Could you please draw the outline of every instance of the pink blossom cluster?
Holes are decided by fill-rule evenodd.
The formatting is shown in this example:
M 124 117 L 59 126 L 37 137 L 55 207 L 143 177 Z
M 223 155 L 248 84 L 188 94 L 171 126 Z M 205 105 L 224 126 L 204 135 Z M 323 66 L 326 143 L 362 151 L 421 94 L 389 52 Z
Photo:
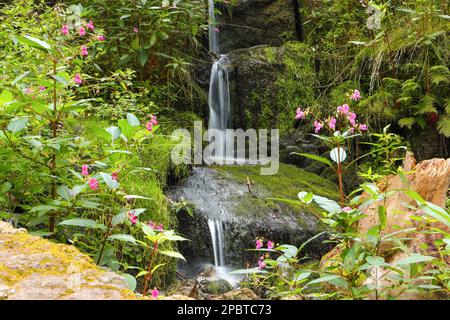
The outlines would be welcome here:
M 95 31 L 95 27 L 93 22 L 90 20 L 89 22 L 85 23 L 85 25 L 84 26 L 80 26 L 77 31 L 79 36 L 82 37 L 86 36 L 88 30 Z M 70 34 L 70 29 L 69 25 L 65 24 L 61 27 L 61 34 L 65 36 L 69 36 Z M 80 56 L 85 57 L 89 55 L 88 49 L 86 45 L 82 45 L 80 49 Z M 78 72 L 73 78 L 73 82 L 78 85 L 82 84 L 83 81 L 80 74 Z M 99 41 L 105 41 L 106 39 L 104 35 L 96 35 L 93 37 Z
M 151 115 L 150 121 L 148 123 L 147 121 L 146 127 L 149 132 L 152 132 L 153 131 L 153 127 L 156 125 L 158 125 L 158 123 L 157 119 L 155 115 Z
M 255 244 L 256 242 L 256 249 L 258 250 L 262 248 L 263 248 L 264 244 L 263 245 L 263 240 L 259 239 L 256 239 Z M 268 250 L 272 250 L 274 248 L 274 244 L 271 240 L 267 241 L 267 248 Z
M 344 104 L 337 107 L 336 114 L 333 115 L 324 120 L 316 119 L 313 124 L 315 133 L 317 134 L 325 127 L 333 131 L 337 130 L 337 126 L 339 123 L 339 126 L 343 125 L 346 120 L 349 125 L 348 132 L 352 134 L 355 130 L 364 131 L 368 130 L 367 124 L 359 124 L 356 119 L 357 119 L 356 113 L 352 112 L 348 104 Z M 306 110 L 302 110 L 300 106 L 296 111 L 295 119 L 305 119 L 309 112 Z M 354 101 L 359 101 L 362 97 L 360 91 L 356 89 L 350 96 L 350 99 Z
M 147 225 L 152 229 L 156 231 L 164 231 L 164 225 L 162 224 L 156 224 L 155 222 L 151 221 L 149 221 Z
M 136 224 L 138 220 L 138 216 L 135 214 L 135 210 L 130 210 L 132 211 L 128 211 L 128 217 L 131 223 L 134 225 Z

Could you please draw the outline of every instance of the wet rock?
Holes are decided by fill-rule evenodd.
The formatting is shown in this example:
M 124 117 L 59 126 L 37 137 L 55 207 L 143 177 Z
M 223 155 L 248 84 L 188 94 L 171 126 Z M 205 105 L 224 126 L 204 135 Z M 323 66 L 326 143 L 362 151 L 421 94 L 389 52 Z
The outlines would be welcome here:
M 233 290 L 233 287 L 227 280 L 223 279 L 217 279 L 207 282 L 207 284 L 203 286 L 202 291 L 205 293 L 213 295 L 218 295 L 223 294 L 232 290 Z
M 286 243 L 299 245 L 323 230 L 323 226 L 319 222 L 313 213 L 317 208 L 309 208 L 298 203 L 287 203 L 273 199 L 282 198 L 295 201 L 299 191 L 308 191 L 335 199 L 338 197 L 336 186 L 330 182 L 315 175 L 291 165 L 280 164 L 280 169 L 278 174 L 274 176 L 259 176 L 260 167 L 254 166 L 232 166 L 208 168 L 194 168 L 193 175 L 177 184 L 168 194 L 171 199 L 177 201 L 182 197 L 193 204 L 195 208 L 192 216 L 184 212 L 179 212 L 178 231 L 192 241 L 179 243 L 179 248 L 188 261 L 199 261 L 210 262 L 214 261 L 211 237 L 207 222 L 208 218 L 220 220 L 224 230 L 224 240 L 223 247 L 225 259 L 225 264 L 241 266 L 254 265 L 257 259 L 256 253 L 246 250 L 254 247 L 255 237 L 263 237 L 281 244 Z M 313 257 L 319 257 L 327 251 L 327 246 L 321 245 L 323 238 L 311 242 L 306 248 L 306 253 Z M 247 177 L 251 185 L 252 193 L 248 190 Z
M 240 289 L 234 290 L 223 294 L 215 298 L 215 300 L 260 300 L 260 299 L 251 289 L 247 288 L 242 288 Z

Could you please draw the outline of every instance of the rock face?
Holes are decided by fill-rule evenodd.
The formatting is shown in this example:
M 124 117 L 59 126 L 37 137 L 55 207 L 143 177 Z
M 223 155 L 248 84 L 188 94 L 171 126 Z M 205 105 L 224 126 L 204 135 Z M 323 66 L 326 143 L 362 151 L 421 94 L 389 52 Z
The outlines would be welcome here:
M 97 299 L 136 299 L 136 295 L 129 290 L 123 278 L 118 274 L 101 269 L 95 265 L 91 259 L 72 246 L 53 243 L 47 240 L 29 235 L 24 229 L 15 229 L 9 224 L 0 221 L 0 299 L 7 299 L 16 300 L 27 299 L 31 300 L 38 299 L 84 299 L 88 300 Z
M 323 230 L 312 213 L 313 209 L 298 204 L 289 204 L 273 200 L 269 198 L 283 198 L 296 201 L 297 192 L 305 190 L 333 198 L 337 197 L 336 187 L 328 181 L 294 166 L 281 164 L 279 173 L 274 176 L 259 176 L 259 167 L 243 166 L 234 166 L 207 168 L 195 168 L 192 176 L 183 180 L 169 193 L 169 197 L 176 201 L 184 198 L 196 207 L 192 216 L 186 213 L 180 213 L 178 231 L 192 241 L 180 243 L 179 248 L 189 261 L 213 262 L 213 251 L 210 233 L 207 222 L 208 218 L 220 220 L 224 229 L 224 248 L 225 264 L 244 266 L 248 263 L 252 265 L 257 261 L 256 253 L 245 250 L 254 247 L 255 237 L 263 237 L 281 244 L 286 243 L 298 245 Z M 328 249 L 318 239 L 307 246 L 307 252 L 312 256 L 318 257 Z M 251 191 L 246 183 L 249 177 Z
M 232 50 L 266 44 L 274 46 L 279 46 L 285 41 L 295 39 L 295 34 L 294 11 L 292 1 L 288 0 L 238 0 L 234 5 L 218 6 L 223 15 L 218 17 L 219 37 L 219 48 L 222 53 L 226 53 Z
M 230 69 L 230 87 L 233 122 L 233 128 L 263 128 L 267 129 L 276 128 L 280 129 L 280 135 L 283 136 L 294 128 L 294 117 L 297 106 L 309 106 L 315 99 L 316 78 L 314 70 L 313 51 L 307 46 L 299 42 L 294 41 L 286 43 L 279 47 L 261 46 L 232 51 L 228 55 L 231 64 Z

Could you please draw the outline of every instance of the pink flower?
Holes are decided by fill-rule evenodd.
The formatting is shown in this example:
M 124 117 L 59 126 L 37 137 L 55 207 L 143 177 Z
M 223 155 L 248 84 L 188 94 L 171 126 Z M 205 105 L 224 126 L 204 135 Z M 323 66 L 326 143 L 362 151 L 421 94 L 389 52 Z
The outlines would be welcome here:
M 113 172 L 111 176 L 112 179 L 116 181 L 118 181 L 118 173 L 117 172 Z
M 344 212 L 348 212 L 347 213 L 352 211 L 353 209 L 352 208 L 347 206 L 347 207 L 342 208 L 343 213 Z
M 353 128 L 349 128 L 348 131 L 350 133 L 354 133 L 355 129 L 352 127 Z
M 337 111 L 338 113 L 342 114 L 346 114 L 348 113 L 350 108 L 348 104 L 345 104 L 341 106 L 338 106 Z
M 355 89 L 351 96 L 350 97 L 351 100 L 357 101 L 361 99 L 362 98 L 359 90 Z
M 140 30 L 136 27 L 134 27 L 133 30 L 133 32 L 138 33 L 139 31 Z
M 148 123 L 147 121 L 146 128 L 149 132 L 151 132 L 153 131 L 153 124 L 150 120 Z
M 352 126 L 355 126 L 356 124 L 356 120 L 355 122 L 357 115 L 355 113 L 351 112 L 350 112 L 347 118 L 348 118 L 348 119 Z
M 46 90 L 47 88 L 45 86 L 41 85 L 40 84 L 39 89 L 41 92 Z
M 306 115 L 304 111 L 302 111 L 300 107 L 298 109 L 297 107 L 295 119 L 304 119 Z
M 88 54 L 88 48 L 86 46 L 82 46 L 81 49 L 81 55 L 83 56 L 87 56 Z
M 331 117 L 328 122 L 328 127 L 329 125 L 330 129 L 335 130 L 336 122 L 337 121 L 336 118 L 332 117 Z
M 101 35 L 98 35 L 97 38 L 98 41 L 105 41 L 106 40 L 105 36 Z
M 153 131 L 153 127 L 154 125 L 158 125 L 158 122 L 156 116 L 152 115 L 151 114 L 151 118 L 149 122 L 147 122 L 146 126 L 147 130 L 151 132 Z
M 267 246 L 268 250 L 272 250 L 274 247 L 274 243 L 273 242 L 269 240 L 267 244 Z
M 357 128 L 361 131 L 367 131 L 368 129 L 367 125 L 366 124 L 362 124 Z
M 97 180 L 95 178 L 91 178 L 89 181 L 89 187 L 93 190 L 97 190 L 99 188 L 99 184 Z
M 266 265 L 263 260 L 258 260 L 258 269 L 261 270 L 265 268 L 266 266 Z
M 76 74 L 73 79 L 74 83 L 79 85 L 82 84 L 81 74 L 80 76 L 80 74 Z
M 151 296 L 156 299 L 159 295 L 159 291 L 155 288 L 152 290 L 151 291 Z
M 155 115 L 151 115 L 151 120 L 149 121 L 153 123 L 153 125 L 158 125 L 158 123 L 157 119 Z
M 217 28 L 214 28 L 214 30 L 216 33 L 220 32 L 219 28 L 215 27 Z
M 261 249 L 263 246 L 263 242 L 259 239 L 257 239 L 256 242 L 256 249 Z
M 82 165 L 82 167 L 81 174 L 86 177 L 87 176 L 89 175 L 88 166 L 86 165 Z
M 139 218 L 135 215 L 134 211 L 135 212 L 134 210 L 130 211 L 129 210 L 128 215 L 129 219 L 132 224 L 135 225 L 137 223 L 138 219 Z
M 314 123 L 315 131 L 316 134 L 319 133 L 320 130 L 322 129 L 323 125 L 321 122 L 316 120 Z
M 29 87 L 25 89 L 24 92 L 24 93 L 28 95 L 33 93 L 33 89 L 30 87 Z
M 91 21 L 89 21 L 86 25 L 87 28 L 92 30 L 93 32 L 95 28 L 94 26 L 94 23 Z
M 164 231 L 164 227 L 163 224 L 161 224 L 155 225 L 157 224 L 152 221 L 149 221 L 148 224 L 148 226 L 154 230 L 159 231 Z
M 81 36 L 85 36 L 86 35 L 86 31 L 84 27 L 80 27 L 79 30 L 79 35 Z
M 69 29 L 68 25 L 63 25 L 61 29 L 61 34 L 66 35 L 70 34 L 69 33 Z

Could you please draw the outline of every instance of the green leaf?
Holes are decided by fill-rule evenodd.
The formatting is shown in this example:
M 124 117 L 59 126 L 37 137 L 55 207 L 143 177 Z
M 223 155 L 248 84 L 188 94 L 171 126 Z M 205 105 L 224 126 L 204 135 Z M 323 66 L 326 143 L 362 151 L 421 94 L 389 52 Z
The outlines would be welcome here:
M 105 183 L 106 183 L 109 189 L 113 190 L 118 188 L 119 187 L 119 183 L 116 180 L 112 179 L 111 175 L 101 172 L 100 171 L 100 175 Z
M 131 275 L 126 273 L 121 273 L 121 275 L 124 279 L 128 286 L 131 291 L 134 291 L 136 289 L 137 283 L 136 279 Z
M 236 270 L 228 273 L 228 274 L 233 275 L 251 274 L 254 274 L 269 273 L 265 270 L 261 270 L 257 267 L 253 268 L 245 269 L 242 269 Z
M 57 192 L 64 200 L 69 201 L 70 201 L 71 195 L 70 189 L 66 186 L 62 185 L 57 187 Z
M 382 205 L 378 207 L 378 212 L 380 227 L 381 230 L 385 229 L 387 225 L 387 212 L 385 206 Z
M 27 75 L 31 73 L 31 71 L 27 71 L 25 72 L 16 78 L 11 82 L 12 87 L 13 86 L 17 83 L 22 79 L 27 76 Z
M 148 57 L 148 53 L 146 49 L 144 48 L 139 48 L 137 51 L 138 56 L 138 60 L 142 68 L 143 67 L 144 67 L 147 61 Z
M 136 130 L 135 128 L 130 125 L 128 121 L 124 119 L 120 119 L 118 122 L 118 125 L 121 131 L 127 139 L 131 139 L 134 137 Z
M 127 113 L 127 120 L 130 125 L 130 126 L 135 127 L 140 125 L 140 121 L 138 119 L 135 115 L 131 113 Z
M 0 105 L 4 105 L 6 103 L 10 102 L 14 100 L 14 98 L 11 92 L 7 90 L 3 90 L 1 94 L 0 95 Z
M 57 75 L 51 75 L 52 79 L 53 78 L 63 86 L 63 87 L 67 87 L 69 83 L 66 79 L 61 76 Z
M 21 118 L 16 118 L 12 119 L 10 123 L 8 124 L 7 129 L 14 134 L 20 131 L 25 128 L 29 120 L 29 118 L 27 117 L 19 117 Z
M 334 201 L 327 198 L 315 195 L 314 196 L 314 201 L 323 209 L 330 213 L 337 213 L 341 212 L 341 208 L 339 204 L 338 204 Z
M 326 159 L 326 158 L 311 154 L 301 153 L 292 153 L 298 155 L 314 160 L 325 164 L 329 166 L 332 166 L 332 164 L 330 160 Z
M 178 252 L 169 250 L 159 250 L 158 252 L 164 255 L 176 258 L 181 259 L 185 261 L 185 259 L 183 255 Z
M 132 235 L 124 234 L 113 234 L 108 237 L 108 240 L 115 240 L 124 242 L 128 242 L 134 244 L 136 244 L 136 240 Z
M 326 282 L 331 283 L 339 287 L 345 288 L 349 287 L 348 286 L 346 279 L 338 275 L 327 275 L 311 281 L 306 285 L 308 285 Z
M 25 36 L 19 36 L 18 35 L 17 40 L 22 43 L 41 50 L 46 51 L 51 50 L 51 46 L 47 43 L 39 39 L 32 37 L 28 35 L 23 35 Z
M 394 263 L 397 265 L 407 265 L 417 263 L 427 262 L 435 259 L 435 257 L 428 256 L 424 256 L 419 254 L 415 254 L 410 256 L 399 260 Z
M 46 213 L 50 211 L 55 211 L 59 209 L 58 207 L 49 205 L 39 205 L 32 208 L 31 208 L 30 212 L 35 212 Z
M 65 220 L 59 223 L 58 225 L 65 226 L 72 226 L 89 228 L 96 229 L 106 229 L 106 226 L 102 224 L 97 223 L 95 220 L 77 218 L 79 219 L 71 219 Z
M 106 131 L 110 133 L 112 140 L 113 141 L 117 139 L 120 136 L 121 132 L 120 128 L 118 127 L 112 126 L 110 127 L 105 129 Z

